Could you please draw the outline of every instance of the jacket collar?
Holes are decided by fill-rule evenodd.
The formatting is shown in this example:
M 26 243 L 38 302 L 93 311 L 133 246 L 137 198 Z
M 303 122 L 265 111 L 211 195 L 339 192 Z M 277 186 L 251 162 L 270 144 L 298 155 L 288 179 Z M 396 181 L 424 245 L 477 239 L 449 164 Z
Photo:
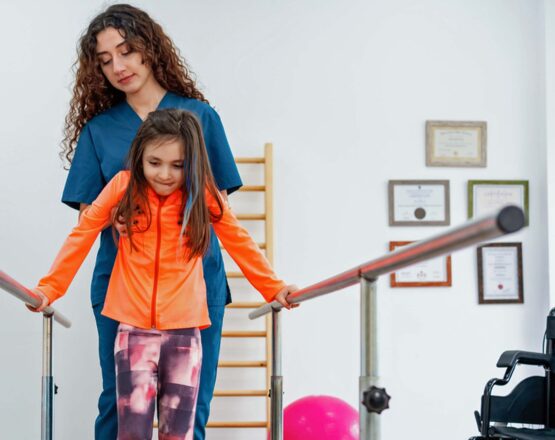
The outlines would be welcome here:
M 150 203 L 156 205 L 156 206 L 162 202 L 164 205 L 169 204 L 176 204 L 181 203 L 182 197 L 182 190 L 177 190 L 172 193 L 168 196 L 164 197 L 159 196 L 150 186 L 147 190 L 148 194 L 148 199 Z

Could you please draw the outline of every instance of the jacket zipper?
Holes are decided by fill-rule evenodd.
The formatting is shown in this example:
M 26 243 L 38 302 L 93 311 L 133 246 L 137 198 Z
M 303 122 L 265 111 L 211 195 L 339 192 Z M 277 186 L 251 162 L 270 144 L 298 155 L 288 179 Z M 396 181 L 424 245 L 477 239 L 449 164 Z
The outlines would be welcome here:
M 157 211 L 157 239 L 156 246 L 155 263 L 154 272 L 153 289 L 151 307 L 151 328 L 156 328 L 156 303 L 158 286 L 159 266 L 160 253 L 161 241 L 161 211 L 165 198 L 159 198 L 159 201 Z

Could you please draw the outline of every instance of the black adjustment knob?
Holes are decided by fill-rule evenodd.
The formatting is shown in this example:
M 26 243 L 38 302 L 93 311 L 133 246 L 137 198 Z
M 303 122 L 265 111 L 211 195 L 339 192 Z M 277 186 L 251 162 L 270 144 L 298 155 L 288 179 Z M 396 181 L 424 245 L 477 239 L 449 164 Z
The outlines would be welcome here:
M 366 407 L 368 412 L 374 412 L 380 414 L 384 410 L 389 408 L 389 403 L 391 396 L 387 394 L 385 388 L 380 388 L 373 386 L 363 392 L 363 397 L 362 404 Z

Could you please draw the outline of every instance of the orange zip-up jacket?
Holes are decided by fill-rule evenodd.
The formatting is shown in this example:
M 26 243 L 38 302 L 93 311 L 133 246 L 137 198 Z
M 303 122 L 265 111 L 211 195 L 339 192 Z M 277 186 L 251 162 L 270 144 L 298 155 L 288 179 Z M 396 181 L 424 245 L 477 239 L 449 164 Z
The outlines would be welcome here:
M 180 225 L 181 191 L 177 191 L 162 199 L 149 187 L 148 198 L 151 214 L 151 223 L 147 230 L 146 214 L 139 215 L 137 227 L 132 236 L 136 248 L 131 251 L 128 237 L 120 236 L 117 255 L 109 284 L 102 314 L 117 321 L 141 328 L 169 329 L 198 327 L 203 328 L 210 326 L 203 273 L 202 259 L 198 257 L 188 260 L 184 256 L 179 244 Z M 52 302 L 64 295 L 98 235 L 110 221 L 111 211 L 121 201 L 130 179 L 130 171 L 122 171 L 111 180 L 96 199 L 81 215 L 79 222 L 65 241 L 48 274 L 40 280 L 37 286 Z M 249 281 L 269 302 L 286 284 L 277 278 L 265 257 L 223 200 L 224 209 L 221 220 L 213 223 L 214 230 L 225 248 Z M 208 207 L 217 212 L 217 202 L 206 190 Z

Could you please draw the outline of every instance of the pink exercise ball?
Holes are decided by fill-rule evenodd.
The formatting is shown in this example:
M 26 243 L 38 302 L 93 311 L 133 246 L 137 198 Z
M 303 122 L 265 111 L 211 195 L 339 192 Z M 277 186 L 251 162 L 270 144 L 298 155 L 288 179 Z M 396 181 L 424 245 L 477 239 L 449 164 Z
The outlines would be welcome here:
M 288 405 L 284 410 L 284 421 L 283 425 L 284 440 L 359 440 L 359 420 L 358 411 L 342 400 L 331 396 L 319 395 L 321 396 L 308 396 L 297 400 Z

